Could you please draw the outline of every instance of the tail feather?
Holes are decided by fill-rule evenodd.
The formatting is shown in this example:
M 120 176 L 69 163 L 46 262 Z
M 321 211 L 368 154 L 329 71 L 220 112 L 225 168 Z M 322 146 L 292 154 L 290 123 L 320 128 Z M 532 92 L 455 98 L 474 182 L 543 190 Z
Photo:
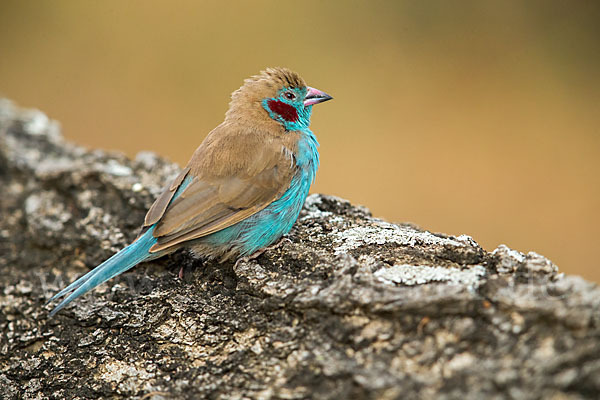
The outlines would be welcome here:
M 75 281 L 51 298 L 49 302 L 53 301 L 64 296 L 68 296 L 51 311 L 50 316 L 54 315 L 72 301 L 103 283 L 120 274 L 132 268 L 140 262 L 156 258 L 163 254 L 149 254 L 150 248 L 156 243 L 157 239 L 153 237 L 154 226 L 134 242 L 120 251 L 86 274 Z

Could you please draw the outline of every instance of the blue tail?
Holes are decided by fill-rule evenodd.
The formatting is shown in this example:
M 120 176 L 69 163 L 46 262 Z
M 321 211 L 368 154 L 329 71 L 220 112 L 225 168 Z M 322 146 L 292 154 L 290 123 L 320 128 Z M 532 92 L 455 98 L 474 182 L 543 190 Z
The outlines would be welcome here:
M 161 257 L 162 253 L 153 254 L 149 253 L 150 248 L 156 243 L 157 239 L 153 237 L 154 225 L 151 228 L 135 241 L 89 272 L 75 281 L 55 295 L 48 301 L 50 302 L 68 294 L 66 298 L 51 311 L 50 315 L 51 317 L 71 302 L 77 298 L 112 278 L 132 268 L 140 262 Z

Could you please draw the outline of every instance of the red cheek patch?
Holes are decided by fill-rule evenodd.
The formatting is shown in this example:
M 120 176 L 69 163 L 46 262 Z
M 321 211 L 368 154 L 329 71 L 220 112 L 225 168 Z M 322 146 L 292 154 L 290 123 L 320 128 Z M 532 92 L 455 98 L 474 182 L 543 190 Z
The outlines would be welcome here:
M 290 122 L 294 122 L 298 121 L 298 114 L 296 108 L 288 104 L 281 101 L 273 100 L 268 100 L 268 106 L 271 111 L 277 114 L 282 117 L 285 121 Z

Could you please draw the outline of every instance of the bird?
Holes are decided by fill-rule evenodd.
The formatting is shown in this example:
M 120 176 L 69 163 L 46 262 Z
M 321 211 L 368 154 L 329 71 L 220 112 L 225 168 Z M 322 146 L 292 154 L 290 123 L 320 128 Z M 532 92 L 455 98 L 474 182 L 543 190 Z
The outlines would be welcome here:
M 313 106 L 332 99 L 327 93 L 307 85 L 298 73 L 282 67 L 268 68 L 245 80 L 242 86 L 233 92 L 224 121 L 210 132 L 193 154 L 189 162 L 156 199 L 145 216 L 139 235 L 133 242 L 53 296 L 48 302 L 63 299 L 50 313 L 51 317 L 74 300 L 107 281 L 143 262 L 165 256 L 181 248 L 188 248 L 193 255 L 222 262 L 247 258 L 273 244 L 290 231 L 298 217 L 315 177 L 319 164 L 318 140 L 309 128 Z

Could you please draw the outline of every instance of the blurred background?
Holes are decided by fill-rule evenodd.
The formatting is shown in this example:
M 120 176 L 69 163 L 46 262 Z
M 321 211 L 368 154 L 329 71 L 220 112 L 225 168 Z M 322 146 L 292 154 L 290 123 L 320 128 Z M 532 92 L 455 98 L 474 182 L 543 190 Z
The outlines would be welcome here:
M 139 150 L 151 150 L 183 165 L 211 129 L 221 122 L 231 94 L 249 76 L 268 66 L 286 66 L 299 72 L 309 84 L 332 94 L 336 100 L 315 107 L 312 126 L 321 144 L 321 167 L 312 191 L 336 195 L 369 207 L 375 215 L 395 222 L 410 221 L 430 231 L 471 235 L 489 251 L 501 243 L 522 251 L 536 251 L 552 259 L 563 270 L 600 282 L 598 251 L 600 216 L 600 1 L 507 0 L 483 1 L 293 1 L 0 1 L 0 93 L 26 107 L 37 107 L 62 123 L 65 137 L 88 147 L 122 151 L 133 157 Z

